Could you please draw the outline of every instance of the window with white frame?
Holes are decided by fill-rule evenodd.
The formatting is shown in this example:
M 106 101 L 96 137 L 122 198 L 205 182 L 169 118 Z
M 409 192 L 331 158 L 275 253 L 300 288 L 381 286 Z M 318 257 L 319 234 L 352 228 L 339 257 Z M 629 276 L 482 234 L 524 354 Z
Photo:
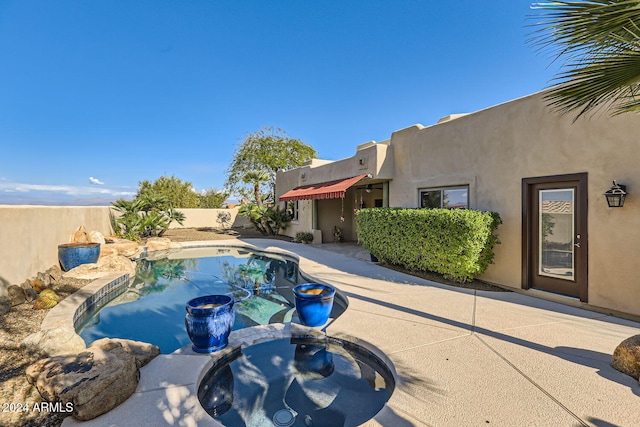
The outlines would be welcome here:
M 293 221 L 298 221 L 299 217 L 299 201 L 295 200 L 296 201 L 291 201 L 285 202 L 285 208 L 288 215 L 291 219 Z
M 457 186 L 455 187 L 447 187 L 424 189 L 419 190 L 420 194 L 420 208 L 448 208 L 450 209 L 459 208 L 465 209 L 469 207 L 468 186 Z

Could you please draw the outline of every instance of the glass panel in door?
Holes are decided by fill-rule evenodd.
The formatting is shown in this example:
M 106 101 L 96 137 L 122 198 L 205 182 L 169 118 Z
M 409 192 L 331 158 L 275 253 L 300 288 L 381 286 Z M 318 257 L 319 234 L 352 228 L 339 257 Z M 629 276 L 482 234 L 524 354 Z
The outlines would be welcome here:
M 575 281 L 574 224 L 574 217 L 575 195 L 574 188 L 539 190 L 539 213 L 538 217 L 539 227 L 538 249 L 539 253 L 538 274 L 544 276 L 571 281 Z

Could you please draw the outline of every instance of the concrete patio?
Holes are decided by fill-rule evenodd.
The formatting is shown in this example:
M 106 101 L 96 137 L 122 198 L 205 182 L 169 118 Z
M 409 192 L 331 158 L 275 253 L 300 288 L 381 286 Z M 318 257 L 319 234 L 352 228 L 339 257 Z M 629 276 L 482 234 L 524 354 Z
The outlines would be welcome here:
M 640 323 L 512 292 L 477 291 L 441 285 L 381 267 L 367 260 L 369 254 L 354 245 L 304 245 L 272 240 L 251 239 L 244 242 L 262 248 L 280 248 L 299 255 L 301 269 L 316 280 L 335 285 L 349 300 L 349 308 L 326 328 L 327 334 L 369 343 L 382 351 L 393 365 L 396 375 L 396 388 L 387 405 L 367 426 L 403 427 L 408 426 L 601 426 L 640 426 L 640 386 L 637 380 L 615 370 L 610 365 L 612 352 L 621 341 L 640 332 Z M 199 405 L 196 394 L 197 384 L 211 358 L 184 349 L 172 354 L 159 356 L 141 370 L 141 380 L 136 393 L 123 404 L 103 416 L 83 423 L 68 417 L 62 426 L 219 426 Z M 266 334 L 275 337 L 288 334 L 288 324 L 265 328 Z M 252 342 L 246 332 L 232 332 L 232 342 Z M 217 245 L 231 242 L 207 242 Z

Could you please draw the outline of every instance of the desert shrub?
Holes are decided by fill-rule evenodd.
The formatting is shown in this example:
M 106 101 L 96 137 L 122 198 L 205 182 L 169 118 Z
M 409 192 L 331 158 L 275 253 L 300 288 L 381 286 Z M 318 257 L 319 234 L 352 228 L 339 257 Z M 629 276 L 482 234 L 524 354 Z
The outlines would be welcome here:
M 184 214 L 170 207 L 168 200 L 162 196 L 157 197 L 149 196 L 135 197 L 132 201 L 120 199 L 112 203 L 113 209 L 119 213 L 119 215 L 111 215 L 111 223 L 115 233 L 122 238 L 138 241 L 142 238 L 146 238 L 156 236 L 162 236 L 173 221 L 182 225 L 185 219 Z
M 264 235 L 278 235 L 283 230 L 287 228 L 291 220 L 285 209 L 284 209 L 277 205 L 275 207 L 271 206 L 251 204 L 243 204 L 239 207 L 238 214 L 239 216 L 248 218 L 248 219 L 256 229 Z
M 295 236 L 295 240 L 300 242 L 303 243 L 311 243 L 313 240 L 313 234 L 310 232 L 297 232 Z
M 494 232 L 502 221 L 498 213 L 461 209 L 412 209 L 390 208 L 371 208 L 359 210 L 356 219 L 358 238 L 362 245 L 381 261 L 399 265 L 411 270 L 433 271 L 460 282 L 468 281 L 483 273 L 493 261 L 494 256 L 493 247 L 500 242 Z

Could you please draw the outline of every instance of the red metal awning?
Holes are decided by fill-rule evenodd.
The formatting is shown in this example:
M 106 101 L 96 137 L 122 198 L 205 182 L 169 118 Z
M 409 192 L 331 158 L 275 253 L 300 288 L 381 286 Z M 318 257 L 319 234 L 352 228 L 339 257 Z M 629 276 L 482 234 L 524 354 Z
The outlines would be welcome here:
M 280 201 L 308 200 L 315 199 L 323 199 L 344 198 L 347 189 L 368 175 L 367 173 L 349 178 L 331 181 L 297 187 L 285 193 L 279 197 Z

